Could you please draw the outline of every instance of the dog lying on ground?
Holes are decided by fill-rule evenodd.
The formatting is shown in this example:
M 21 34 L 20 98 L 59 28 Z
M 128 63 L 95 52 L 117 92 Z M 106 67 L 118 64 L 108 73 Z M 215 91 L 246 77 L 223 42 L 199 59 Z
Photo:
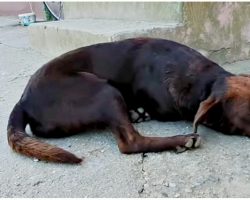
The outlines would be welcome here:
M 238 134 L 250 136 L 250 78 L 246 75 L 238 76 L 230 73 L 189 47 L 168 40 L 148 38 L 134 38 L 121 41 L 98 44 L 80 48 L 64 54 L 52 60 L 39 69 L 30 79 L 21 98 L 14 108 L 10 115 L 8 126 L 8 143 L 14 151 L 32 157 L 47 161 L 66 163 L 80 163 L 82 159 L 67 151 L 40 141 L 25 134 L 25 128 L 28 123 L 34 135 L 47 138 L 54 138 L 63 137 L 82 132 L 94 127 L 105 128 L 110 128 L 116 139 L 120 152 L 127 154 L 135 153 L 156 152 L 175 149 L 179 151 L 199 147 L 201 138 L 197 133 L 198 124 L 202 124 L 227 134 Z M 135 130 L 131 122 L 138 122 L 150 119 L 164 121 L 193 120 L 194 134 L 180 135 L 169 137 L 149 137 L 143 136 Z

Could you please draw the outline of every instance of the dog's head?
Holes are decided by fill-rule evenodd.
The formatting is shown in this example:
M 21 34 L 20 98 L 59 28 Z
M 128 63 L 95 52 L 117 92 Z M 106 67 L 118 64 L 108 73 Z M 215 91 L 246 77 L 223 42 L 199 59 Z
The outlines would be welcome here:
M 200 104 L 199 108 L 195 117 L 194 127 L 196 133 L 198 123 L 210 123 L 211 126 L 216 125 L 220 129 L 225 131 L 230 134 L 238 133 L 250 136 L 250 76 L 242 75 L 237 76 L 232 76 L 228 77 L 224 80 L 223 84 L 218 87 L 213 89 L 214 90 L 208 98 Z

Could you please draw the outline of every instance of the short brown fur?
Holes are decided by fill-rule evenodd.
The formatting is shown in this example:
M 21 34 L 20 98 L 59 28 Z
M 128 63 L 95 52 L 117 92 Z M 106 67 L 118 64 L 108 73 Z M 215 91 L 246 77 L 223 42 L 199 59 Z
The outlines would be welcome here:
M 116 139 L 120 152 L 128 154 L 135 153 L 157 152 L 168 150 L 178 150 L 179 152 L 198 147 L 200 143 L 200 136 L 196 133 L 199 124 L 203 124 L 226 134 L 238 134 L 250 136 L 250 109 L 249 105 L 250 99 L 250 94 L 249 90 L 250 80 L 247 76 L 235 76 L 189 47 L 168 40 L 148 38 L 134 38 L 121 41 L 94 45 L 77 49 L 57 57 L 40 68 L 30 79 L 21 98 L 11 113 L 8 125 L 8 142 L 12 149 L 21 154 L 47 161 L 66 163 L 79 163 L 83 160 L 73 154 L 62 149 L 42 142 L 29 136 L 25 132 L 25 128 L 28 123 L 33 133 L 37 136 L 48 138 L 64 137 L 86 131 L 90 128 L 110 128 Z M 132 126 L 128 111 L 136 109 L 141 106 L 154 120 L 165 121 L 190 120 L 194 122 L 194 134 L 178 135 L 170 137 L 148 137 L 142 135 Z

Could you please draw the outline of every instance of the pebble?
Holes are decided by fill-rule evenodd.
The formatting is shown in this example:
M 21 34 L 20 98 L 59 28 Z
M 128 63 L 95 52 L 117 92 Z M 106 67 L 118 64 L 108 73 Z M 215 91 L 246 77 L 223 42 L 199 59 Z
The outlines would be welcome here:
M 162 193 L 163 197 L 168 197 L 168 194 L 164 192 Z
M 169 187 L 169 183 L 165 182 L 164 185 L 167 187 Z
M 152 185 L 154 186 L 158 185 L 162 185 L 164 181 L 165 180 L 157 180 L 153 182 Z
M 175 198 L 181 197 L 180 196 L 180 194 L 178 192 L 176 195 L 175 193 Z
M 19 187 L 20 186 L 22 185 L 19 183 L 15 183 L 15 185 Z
M 169 183 L 169 187 L 176 187 L 176 184 L 174 183 Z
M 185 191 L 187 193 L 191 193 L 192 191 L 192 189 L 188 188 L 186 188 Z
M 39 162 L 39 159 L 35 158 L 32 160 L 35 162 Z
M 33 186 L 37 186 L 44 182 L 45 181 L 38 181 L 34 183 Z
M 144 171 L 143 174 L 144 176 L 148 176 L 148 172 Z
M 145 188 L 141 188 L 138 192 L 139 194 L 143 193 L 144 189 Z

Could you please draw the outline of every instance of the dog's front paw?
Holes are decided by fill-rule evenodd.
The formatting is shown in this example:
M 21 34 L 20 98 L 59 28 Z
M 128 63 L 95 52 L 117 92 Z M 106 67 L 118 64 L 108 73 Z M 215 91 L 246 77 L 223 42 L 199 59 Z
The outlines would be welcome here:
M 185 140 L 184 145 L 179 145 L 176 147 L 176 151 L 177 153 L 181 153 L 189 149 L 198 148 L 201 144 L 201 137 L 197 134 L 191 134 L 183 136 L 186 137 Z

